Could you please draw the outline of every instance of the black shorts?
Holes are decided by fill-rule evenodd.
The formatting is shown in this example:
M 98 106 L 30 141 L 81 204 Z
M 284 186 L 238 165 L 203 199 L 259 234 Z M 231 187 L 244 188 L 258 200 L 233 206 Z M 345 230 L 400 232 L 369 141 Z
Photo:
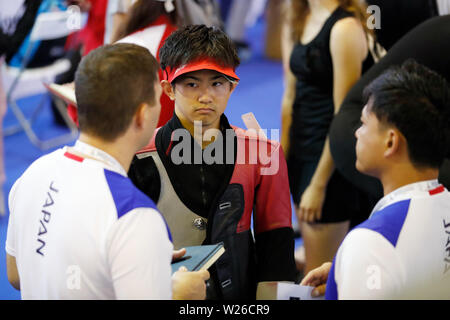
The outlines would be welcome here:
M 334 223 L 347 221 L 351 221 L 351 227 L 355 226 L 368 218 L 372 209 L 376 203 L 377 200 L 357 188 L 347 180 L 335 169 L 327 185 L 325 198 L 322 210 L 322 215 L 320 220 L 316 221 L 318 223 Z M 318 164 L 319 160 L 308 161 L 296 159 L 295 157 L 289 157 L 287 161 L 289 181 L 292 198 L 294 203 L 298 206 L 303 192 L 308 186 L 315 171 Z

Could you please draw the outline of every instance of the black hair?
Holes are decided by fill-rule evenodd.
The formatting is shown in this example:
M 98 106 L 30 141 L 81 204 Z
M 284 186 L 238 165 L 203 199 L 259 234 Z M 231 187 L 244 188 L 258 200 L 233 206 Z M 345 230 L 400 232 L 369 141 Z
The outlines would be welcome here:
M 177 30 L 170 35 L 165 41 L 159 52 L 160 63 L 163 70 L 166 70 L 166 68 L 175 69 L 182 65 L 205 58 L 210 58 L 222 67 L 230 67 L 234 69 L 239 66 L 240 62 L 236 49 L 232 41 L 223 31 L 216 27 L 208 27 L 205 25 L 190 25 Z
M 411 59 L 409 59 L 400 66 L 395 66 L 390 68 L 370 83 L 363 92 L 364 98 L 368 102 L 369 111 L 374 113 L 379 121 L 393 125 L 404 135 L 407 141 L 409 157 L 416 167 L 427 167 L 438 168 L 449 154 L 450 148 L 450 88 L 447 81 L 437 73 Z
M 84 57 L 78 67 L 75 77 L 75 89 L 78 111 L 79 126 L 81 131 L 95 136 L 107 141 L 113 141 L 127 130 L 138 107 L 142 103 L 153 105 L 157 102 L 154 86 L 159 80 L 158 75 L 159 66 L 157 61 L 147 49 L 138 45 L 123 43 L 118 43 L 97 48 Z

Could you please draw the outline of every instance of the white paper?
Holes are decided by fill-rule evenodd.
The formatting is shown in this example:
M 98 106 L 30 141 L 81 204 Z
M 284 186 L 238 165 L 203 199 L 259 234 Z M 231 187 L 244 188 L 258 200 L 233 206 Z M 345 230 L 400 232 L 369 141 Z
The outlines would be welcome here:
M 268 138 L 260 126 L 253 113 L 251 112 L 250 112 L 242 115 L 241 116 L 241 117 L 248 130 L 252 130 L 256 131 L 256 133 L 266 139 Z
M 315 287 L 309 286 L 304 286 L 295 284 L 285 283 L 278 283 L 277 300 L 324 300 L 324 296 L 318 297 L 312 297 L 311 293 Z

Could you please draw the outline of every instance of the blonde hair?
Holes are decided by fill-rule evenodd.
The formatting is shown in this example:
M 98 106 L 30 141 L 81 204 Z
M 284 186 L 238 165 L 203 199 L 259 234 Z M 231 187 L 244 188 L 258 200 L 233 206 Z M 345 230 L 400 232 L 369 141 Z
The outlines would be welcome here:
M 290 0 L 290 5 L 286 7 L 288 16 L 289 22 L 291 26 L 291 36 L 294 41 L 300 41 L 304 30 L 306 18 L 309 13 L 309 9 L 308 0 Z M 354 14 L 354 17 L 360 21 L 365 33 L 374 36 L 374 32 L 367 27 L 367 20 L 369 16 L 367 12 L 367 6 L 364 1 L 358 0 L 338 0 L 339 7 Z

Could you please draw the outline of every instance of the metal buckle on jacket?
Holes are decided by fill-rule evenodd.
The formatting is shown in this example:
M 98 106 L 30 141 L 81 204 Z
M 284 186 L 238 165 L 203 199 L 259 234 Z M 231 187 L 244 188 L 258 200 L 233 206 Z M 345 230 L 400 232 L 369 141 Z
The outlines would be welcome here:
M 206 227 L 206 223 L 204 219 L 200 218 L 197 218 L 193 220 L 193 223 L 194 227 L 195 227 L 200 230 L 204 230 Z
M 228 279 L 224 281 L 221 283 L 222 288 L 224 288 L 231 284 L 232 280 L 231 282 L 231 279 Z
M 231 207 L 231 202 L 229 201 L 227 202 L 222 203 L 219 205 L 219 209 L 221 210 Z

